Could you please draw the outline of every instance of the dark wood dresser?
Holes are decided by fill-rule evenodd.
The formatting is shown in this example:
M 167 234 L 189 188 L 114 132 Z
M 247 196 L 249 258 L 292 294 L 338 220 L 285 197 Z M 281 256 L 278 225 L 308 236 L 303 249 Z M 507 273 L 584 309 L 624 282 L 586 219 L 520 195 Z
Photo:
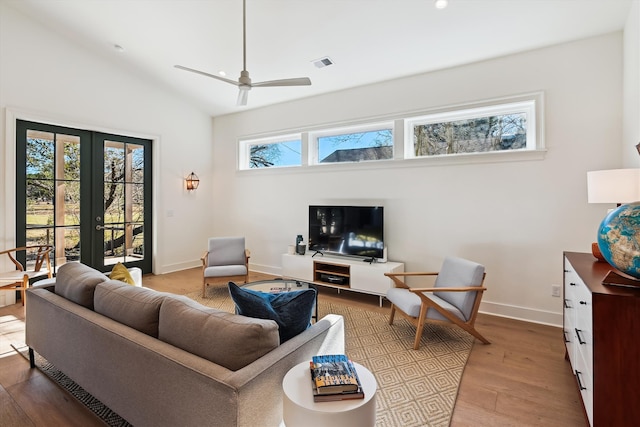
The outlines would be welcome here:
M 587 417 L 591 426 L 640 426 L 640 288 L 604 285 L 601 280 L 614 268 L 605 262 L 599 262 L 589 253 L 564 252 L 564 334 L 568 358 L 580 392 Z

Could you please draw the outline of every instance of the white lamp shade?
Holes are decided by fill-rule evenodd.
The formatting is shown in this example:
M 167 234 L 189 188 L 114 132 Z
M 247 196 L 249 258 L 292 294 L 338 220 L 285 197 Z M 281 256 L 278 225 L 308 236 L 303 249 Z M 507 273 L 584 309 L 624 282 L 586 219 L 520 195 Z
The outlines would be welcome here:
M 591 171 L 587 172 L 588 196 L 588 203 L 611 203 L 622 204 L 640 201 L 640 169 L 614 169 L 610 170 Z

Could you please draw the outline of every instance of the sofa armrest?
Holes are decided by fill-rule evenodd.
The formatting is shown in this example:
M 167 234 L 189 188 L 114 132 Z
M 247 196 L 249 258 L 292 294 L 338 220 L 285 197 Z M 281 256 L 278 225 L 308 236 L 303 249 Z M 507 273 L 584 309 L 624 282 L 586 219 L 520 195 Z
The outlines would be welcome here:
M 304 332 L 291 339 L 257 360 L 243 368 L 232 373 L 227 380 L 238 392 L 238 411 L 237 418 L 239 427 L 264 426 L 278 426 L 282 420 L 283 395 L 282 382 L 287 372 L 296 365 L 302 362 L 311 360 L 312 356 L 320 354 L 345 354 L 345 343 L 344 320 L 342 316 L 334 314 L 329 314 L 321 319 Z

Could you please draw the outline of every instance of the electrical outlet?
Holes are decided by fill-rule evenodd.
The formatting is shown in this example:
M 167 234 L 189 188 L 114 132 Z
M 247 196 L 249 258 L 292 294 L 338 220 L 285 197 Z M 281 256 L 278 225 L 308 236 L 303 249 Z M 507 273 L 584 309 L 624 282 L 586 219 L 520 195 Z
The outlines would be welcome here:
M 551 295 L 554 297 L 560 297 L 561 295 L 561 289 L 560 285 L 551 285 Z

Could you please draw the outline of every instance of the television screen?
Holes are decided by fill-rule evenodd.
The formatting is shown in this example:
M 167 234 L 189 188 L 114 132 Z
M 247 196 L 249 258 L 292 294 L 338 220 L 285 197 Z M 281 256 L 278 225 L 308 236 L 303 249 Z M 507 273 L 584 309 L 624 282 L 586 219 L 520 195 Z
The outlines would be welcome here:
M 382 258 L 384 249 L 383 228 L 383 206 L 309 206 L 309 228 L 308 243 L 310 251 L 315 252 L 372 258 Z

